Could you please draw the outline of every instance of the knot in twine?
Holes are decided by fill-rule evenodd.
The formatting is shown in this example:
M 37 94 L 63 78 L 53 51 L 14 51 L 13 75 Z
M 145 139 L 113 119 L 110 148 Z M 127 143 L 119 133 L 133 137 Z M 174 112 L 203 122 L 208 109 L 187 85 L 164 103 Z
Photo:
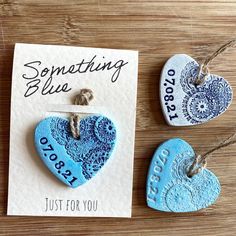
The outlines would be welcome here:
M 92 90 L 88 89 L 81 89 L 79 93 L 75 97 L 74 104 L 77 105 L 89 105 L 89 103 L 93 98 L 93 94 Z M 81 118 L 79 114 L 80 113 L 73 113 L 70 118 L 70 126 L 72 134 L 75 139 L 77 139 L 80 137 L 80 133 L 79 126 Z
M 223 45 L 218 49 L 211 55 L 206 58 L 204 62 L 200 65 L 197 77 L 195 81 L 195 82 L 196 85 L 200 85 L 205 82 L 210 73 L 208 66 L 213 60 L 215 58 L 222 53 L 228 49 L 228 48 L 233 47 L 234 47 L 236 43 L 236 39 L 235 39 L 228 42 Z
M 195 155 L 195 158 L 188 171 L 187 174 L 188 177 L 192 177 L 200 172 L 205 168 L 206 168 L 207 164 L 207 159 L 210 155 L 211 154 L 216 151 L 228 146 L 232 145 L 232 144 L 236 143 L 236 131 L 235 133 L 227 138 L 222 142 L 218 145 L 211 149 L 205 153 L 201 155 Z

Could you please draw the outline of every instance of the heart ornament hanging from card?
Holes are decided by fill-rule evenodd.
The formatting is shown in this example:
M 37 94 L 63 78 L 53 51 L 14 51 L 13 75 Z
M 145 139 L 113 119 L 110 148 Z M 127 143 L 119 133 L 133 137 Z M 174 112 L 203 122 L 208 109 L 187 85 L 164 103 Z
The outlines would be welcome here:
M 51 172 L 64 183 L 69 186 L 75 188 L 85 183 L 96 175 L 111 156 L 116 140 L 116 129 L 112 121 L 106 117 L 93 115 L 84 118 L 79 122 L 80 138 L 76 140 L 72 135 L 69 120 L 58 117 L 50 117 L 43 120 L 38 124 L 35 130 L 35 146 L 40 157 Z
M 204 168 L 199 173 L 194 175 L 190 178 L 187 174 L 189 169 L 193 162 L 195 157 L 195 153 L 190 145 L 182 139 L 175 138 L 167 141 L 158 147 L 152 159 L 149 169 L 147 179 L 146 194 L 148 206 L 157 210 L 169 212 L 190 212 L 199 210 L 207 207 L 214 203 L 220 194 L 220 184 L 216 176 L 210 171 Z
M 233 95 L 232 88 L 226 80 L 220 76 L 211 74 L 208 74 L 206 78 L 202 83 L 198 85 L 195 83 L 199 72 L 199 64 L 194 59 L 187 55 L 183 54 L 177 54 L 169 59 L 164 66 L 161 74 L 160 89 L 160 99 L 164 116 L 168 124 L 174 126 L 187 126 L 201 124 L 213 119 L 225 112 L 231 103 Z

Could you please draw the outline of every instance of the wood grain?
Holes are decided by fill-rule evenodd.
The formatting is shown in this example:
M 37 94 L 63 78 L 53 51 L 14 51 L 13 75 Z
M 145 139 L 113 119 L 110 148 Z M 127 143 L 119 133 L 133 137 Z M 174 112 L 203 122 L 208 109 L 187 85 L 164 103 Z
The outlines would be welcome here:
M 165 61 L 172 55 L 178 53 L 186 53 L 201 61 L 220 45 L 236 36 L 236 0 L 230 0 L 198 0 L 162 1 L 156 0 L 147 1 L 143 0 L 134 1 L 122 0 L 116 1 L 100 0 L 96 1 L 40 0 L 25 0 L 19 1 L 1 0 L 0 7 L 0 156 L 0 235 L 72 235 L 85 234 L 92 235 L 103 234 L 126 235 L 218 235 L 236 235 L 236 145 L 230 147 L 214 154 L 207 165 L 219 177 L 222 187 L 222 193 L 216 204 L 209 208 L 196 213 L 176 214 L 158 212 L 148 208 L 145 202 L 145 184 L 147 169 L 154 151 L 158 144 L 169 138 L 178 136 L 190 142 L 197 152 L 202 152 L 211 147 L 230 134 L 235 131 L 236 119 L 236 107 L 235 96 L 233 103 L 225 114 L 206 124 L 194 127 L 176 128 L 167 126 L 163 120 L 158 95 L 158 88 L 160 72 Z M 133 219 L 30 217 L 6 217 L 8 174 L 8 154 L 11 76 L 13 49 L 15 42 L 69 45 L 139 50 L 140 54 L 135 155 L 134 170 L 133 203 Z M 234 49 L 215 59 L 211 66 L 211 71 L 225 77 L 231 84 L 236 89 L 236 50 Z

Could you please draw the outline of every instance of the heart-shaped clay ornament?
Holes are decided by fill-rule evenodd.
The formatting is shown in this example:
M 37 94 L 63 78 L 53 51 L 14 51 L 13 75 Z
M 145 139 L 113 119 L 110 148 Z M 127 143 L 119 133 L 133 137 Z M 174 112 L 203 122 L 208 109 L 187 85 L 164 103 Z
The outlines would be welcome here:
M 167 141 L 158 147 L 153 157 L 149 170 L 147 178 L 146 194 L 148 206 L 157 210 L 169 212 L 190 212 L 199 210 L 207 207 L 215 202 L 220 193 L 220 184 L 216 176 L 211 171 L 204 169 L 199 173 L 190 178 L 187 176 L 187 172 L 194 159 L 195 154 L 191 146 L 183 140 L 178 138 L 174 138 Z
M 35 130 L 35 145 L 38 153 L 41 158 L 50 171 L 59 179 L 68 186 L 75 188 L 83 184 L 93 177 L 104 165 L 111 155 L 116 141 L 116 129 L 111 120 L 103 116 L 89 116 L 80 120 L 80 139 L 74 139 L 71 132 L 69 121 L 66 119 L 58 117 L 50 117 L 45 119 L 38 124 Z
M 196 79 L 199 72 L 199 64 L 194 59 L 187 55 L 183 54 L 177 54 L 169 59 L 164 66 L 161 74 L 160 89 L 160 96 L 163 113 L 168 124 L 174 126 L 189 126 L 204 123 L 218 116 L 227 110 L 227 109 L 231 103 L 233 95 L 232 89 L 227 81 L 220 76 L 209 74 L 204 82 L 200 85 L 196 85 Z

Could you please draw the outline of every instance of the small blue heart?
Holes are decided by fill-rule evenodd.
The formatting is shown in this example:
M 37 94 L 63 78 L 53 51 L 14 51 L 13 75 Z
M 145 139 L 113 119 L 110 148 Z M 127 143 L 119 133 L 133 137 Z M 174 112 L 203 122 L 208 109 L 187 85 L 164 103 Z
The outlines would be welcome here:
M 71 135 L 69 120 L 57 117 L 50 117 L 45 119 L 38 124 L 35 130 L 35 145 L 38 153 L 41 158 L 50 171 L 59 179 L 68 186 L 75 188 L 83 184 L 93 177 L 103 166 L 109 158 L 113 150 L 116 140 L 116 129 L 111 120 L 103 116 L 90 116 L 82 119 L 80 122 L 80 137 L 78 140 L 73 138 L 72 133 Z
M 157 210 L 169 212 L 188 212 L 197 211 L 213 204 L 220 194 L 220 184 L 216 176 L 211 171 L 204 169 L 199 173 L 190 178 L 187 176 L 187 172 L 194 159 L 195 154 L 192 148 L 188 143 L 181 139 L 175 138 L 167 141 L 158 147 L 153 157 L 149 170 L 147 178 L 146 194 L 148 206 Z

